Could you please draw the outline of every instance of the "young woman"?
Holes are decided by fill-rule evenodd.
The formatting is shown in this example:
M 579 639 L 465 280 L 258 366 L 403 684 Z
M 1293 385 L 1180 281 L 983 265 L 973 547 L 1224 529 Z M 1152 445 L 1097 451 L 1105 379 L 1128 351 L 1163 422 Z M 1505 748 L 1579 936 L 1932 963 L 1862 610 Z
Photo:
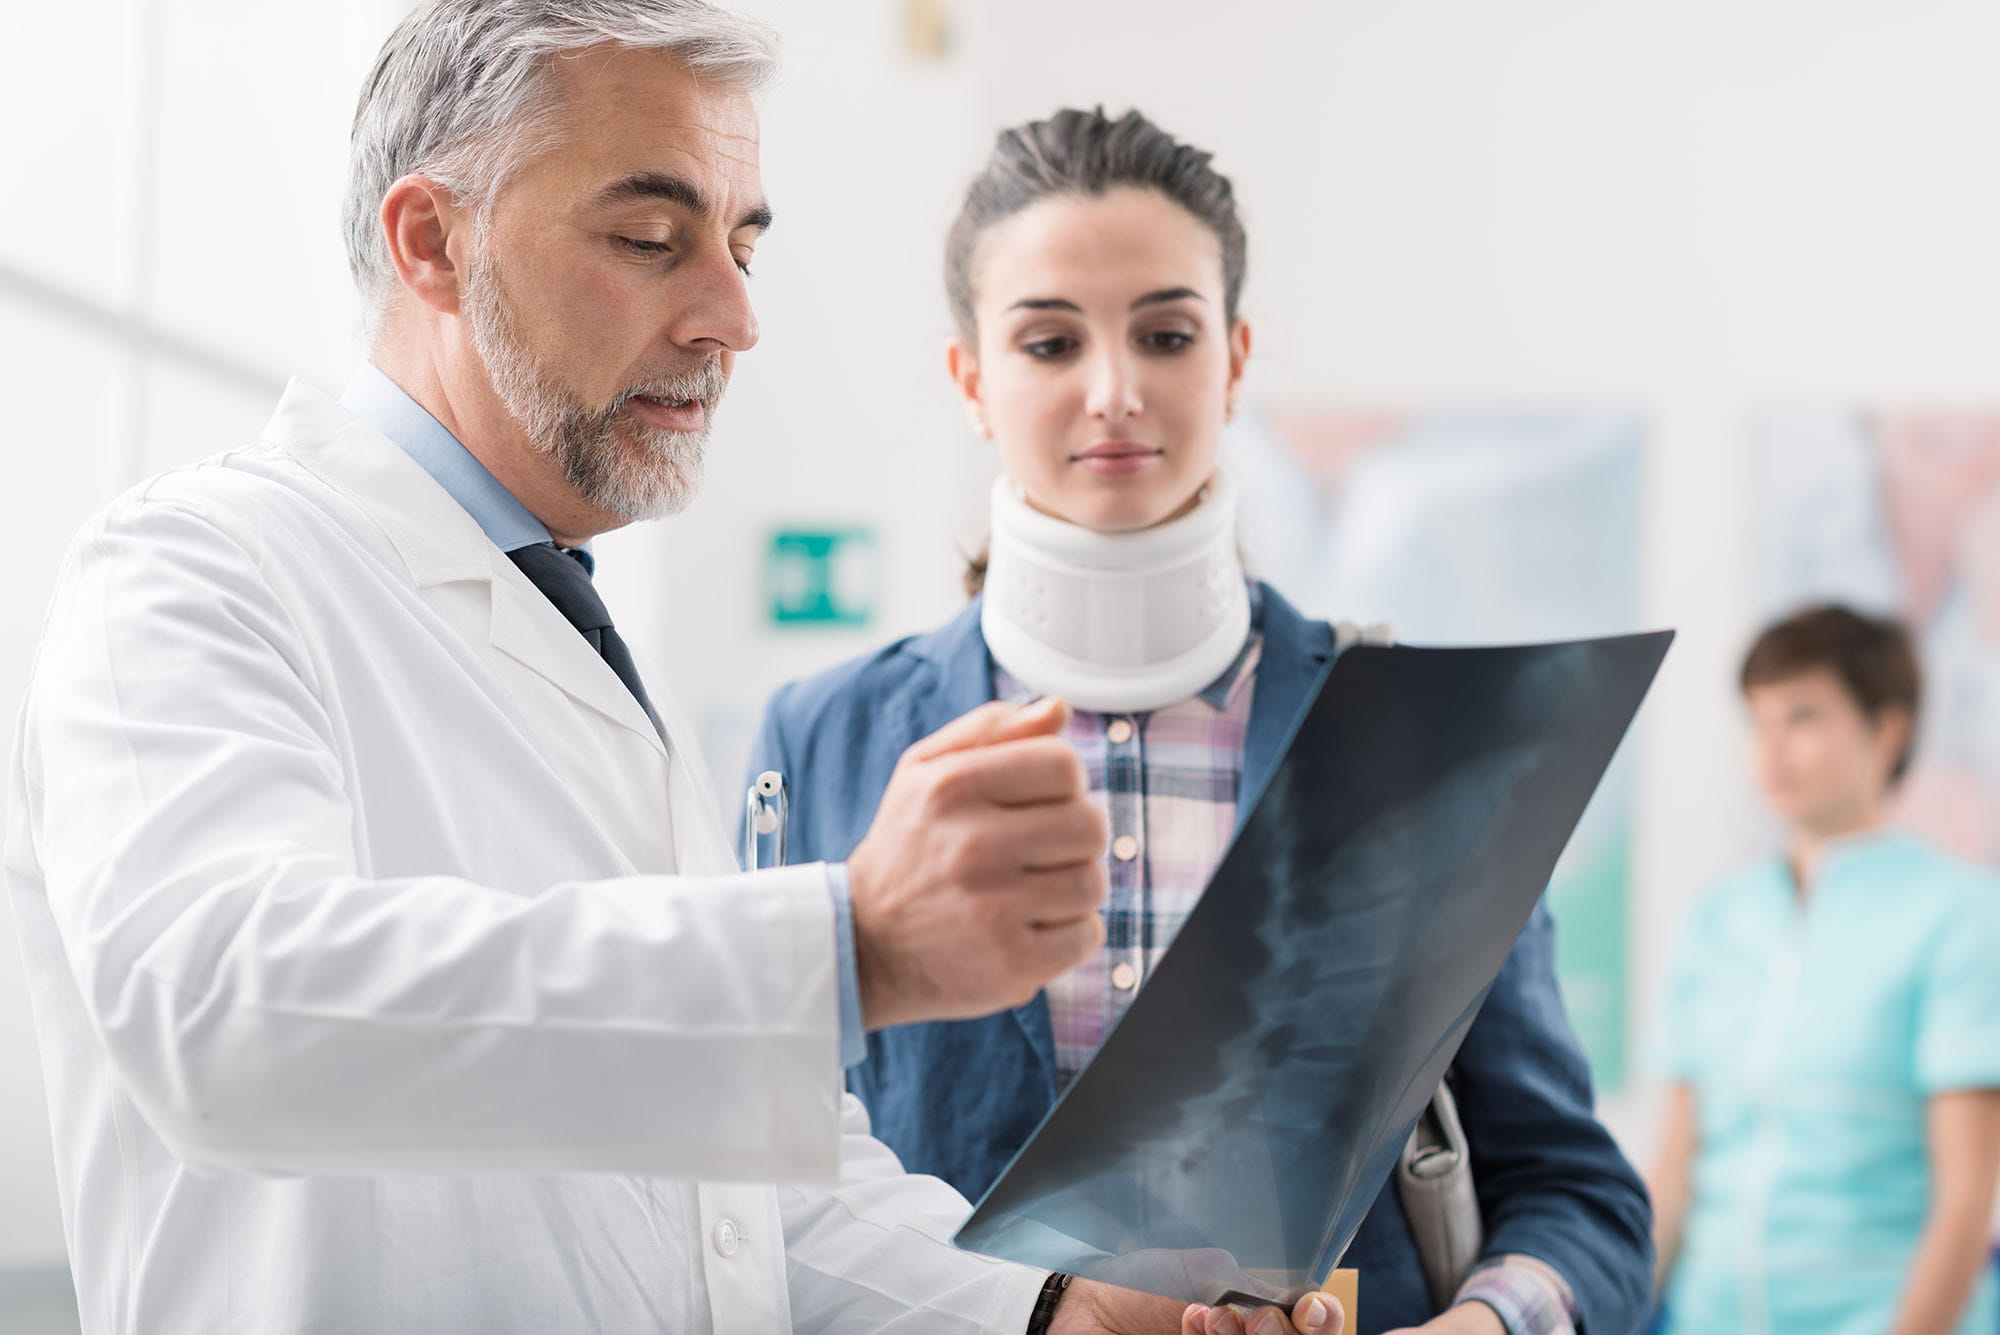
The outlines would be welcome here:
M 1653 1175 L 1669 1331 L 1804 1335 L 1972 1335 L 2000 1329 L 1988 1259 L 1988 1224 L 2000 1157 L 2000 884 L 1912 837 L 1887 830 L 1893 792 L 1908 766 L 1919 695 L 1919 671 L 1906 634 L 1896 623 L 1820 606 L 1773 625 L 1753 644 L 1740 676 L 1754 731 L 1757 776 L 1786 833 L 1786 851 L 1719 885 L 1697 905 L 1683 933 L 1665 1009 L 1665 1062 L 1675 1085 L 1661 1157 Z
M 800 795 L 790 835 L 793 857 L 839 861 L 856 845 L 902 748 L 985 701 L 1061 695 L 1075 707 L 1068 729 L 1111 826 L 1106 943 L 1099 954 L 1020 1009 L 982 1020 L 875 1032 L 849 1083 L 870 1109 L 876 1130 L 912 1170 L 940 1175 L 976 1199 L 1024 1141 L 1144 982 L 1203 887 L 1333 645 L 1333 633 L 1245 575 L 1235 541 L 1233 491 L 1216 458 L 1252 345 L 1239 308 L 1246 248 L 1228 180 L 1144 118 L 1069 110 L 1003 133 L 949 235 L 945 279 L 958 332 L 947 361 L 976 432 L 995 444 L 1004 472 L 992 494 L 992 545 L 969 582 L 985 590 L 950 624 L 780 692 L 770 705 L 752 768 L 785 771 Z M 1592 1114 L 1587 1069 L 1563 1017 L 1552 971 L 1552 924 L 1539 909 L 1499 978 L 1457 1061 L 1456 1091 L 1473 1150 L 1489 1253 L 1443 1313 L 1436 1310 L 1393 1188 L 1378 1199 L 1345 1261 L 1365 1276 L 1359 1329 L 1530 1335 L 1586 1328 L 1593 1335 L 1624 1335 L 1644 1314 L 1650 1268 L 1648 1209 L 1638 1181 Z

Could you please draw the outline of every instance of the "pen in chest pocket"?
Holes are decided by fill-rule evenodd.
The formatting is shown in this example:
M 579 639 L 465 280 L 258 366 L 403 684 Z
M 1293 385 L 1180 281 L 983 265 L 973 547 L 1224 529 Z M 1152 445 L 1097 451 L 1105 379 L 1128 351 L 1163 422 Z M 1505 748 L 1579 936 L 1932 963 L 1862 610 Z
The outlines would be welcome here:
M 742 844 L 742 863 L 746 871 L 758 870 L 762 866 L 773 867 L 785 865 L 788 818 L 788 801 L 787 788 L 783 775 L 777 771 L 767 770 L 758 775 L 747 791 Z M 771 844 L 772 856 L 768 862 L 759 860 L 760 845 L 765 839 Z

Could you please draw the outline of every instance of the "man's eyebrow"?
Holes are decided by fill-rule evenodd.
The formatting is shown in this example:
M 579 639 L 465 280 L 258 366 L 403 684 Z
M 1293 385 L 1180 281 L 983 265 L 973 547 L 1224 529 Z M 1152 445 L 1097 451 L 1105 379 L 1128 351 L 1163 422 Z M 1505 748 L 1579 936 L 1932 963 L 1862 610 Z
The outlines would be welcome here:
M 650 199 L 659 199 L 679 206 L 700 220 L 708 220 L 713 211 L 711 203 L 696 185 L 682 177 L 662 172 L 641 172 L 623 178 L 600 191 L 595 202 L 601 208 Z M 745 212 L 732 230 L 754 228 L 760 232 L 769 228 L 774 217 L 768 205 L 760 202 Z
M 630 175 L 607 186 L 598 195 L 596 203 L 601 206 L 610 206 L 650 199 L 660 199 L 675 204 L 700 218 L 707 218 L 712 208 L 697 186 L 681 177 L 660 172 L 642 172 Z
M 1184 299 L 1205 300 L 1199 292 L 1187 287 L 1176 287 L 1152 292 L 1138 298 L 1131 303 L 1130 310 L 1137 310 L 1146 306 L 1165 303 Z

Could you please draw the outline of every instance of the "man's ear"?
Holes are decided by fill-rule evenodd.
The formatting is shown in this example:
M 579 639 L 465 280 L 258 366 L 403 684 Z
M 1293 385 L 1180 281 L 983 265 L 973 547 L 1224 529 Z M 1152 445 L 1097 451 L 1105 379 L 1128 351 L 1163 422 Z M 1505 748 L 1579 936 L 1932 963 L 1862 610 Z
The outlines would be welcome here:
M 382 200 L 379 216 L 387 251 L 403 288 L 424 305 L 442 314 L 457 314 L 462 296 L 463 260 L 471 235 L 472 217 L 445 188 L 427 176 L 412 174 L 397 180 Z
M 987 422 L 983 400 L 983 385 L 976 356 L 964 339 L 954 336 L 946 345 L 947 370 L 958 389 L 964 402 L 972 429 L 984 439 L 992 439 L 991 429 Z

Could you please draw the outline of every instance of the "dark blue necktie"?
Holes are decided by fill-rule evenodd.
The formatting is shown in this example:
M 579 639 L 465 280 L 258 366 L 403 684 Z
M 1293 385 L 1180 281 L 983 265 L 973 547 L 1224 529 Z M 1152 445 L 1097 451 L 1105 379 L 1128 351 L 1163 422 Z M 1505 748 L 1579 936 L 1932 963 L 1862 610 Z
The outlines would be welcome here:
M 589 557 L 579 548 L 560 548 L 551 541 L 518 548 L 507 553 L 510 559 L 596 650 L 633 695 L 664 740 L 664 731 L 645 691 L 630 650 L 614 628 L 606 606 L 595 589 L 587 563 Z

